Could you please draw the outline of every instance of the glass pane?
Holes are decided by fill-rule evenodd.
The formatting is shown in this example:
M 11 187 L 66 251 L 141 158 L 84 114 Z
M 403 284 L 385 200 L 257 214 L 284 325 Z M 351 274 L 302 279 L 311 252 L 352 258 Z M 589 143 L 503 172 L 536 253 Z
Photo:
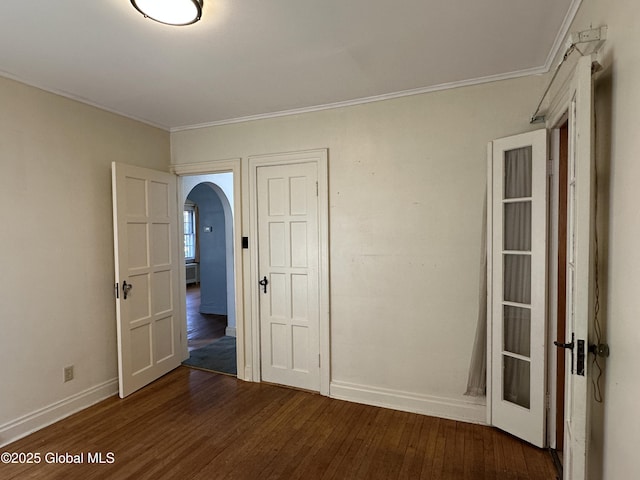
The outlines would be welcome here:
M 509 306 L 503 306 L 503 331 L 504 339 L 503 346 L 504 350 L 513 353 L 528 357 L 530 356 L 531 326 L 531 309 Z
M 502 256 L 504 261 L 503 268 L 503 297 L 504 301 L 527 304 L 531 303 L 531 255 L 506 254 Z
M 184 213 L 184 233 L 187 234 L 192 234 L 194 231 L 194 212 L 191 210 L 185 210 Z
M 193 259 L 195 256 L 195 238 L 193 234 L 185 234 L 184 236 L 184 240 L 185 258 L 188 259 Z
M 531 251 L 531 201 L 524 202 L 506 203 L 504 206 L 504 250 Z
M 511 402 L 527 409 L 530 409 L 530 363 L 527 361 L 507 356 L 503 356 L 503 400 Z
M 531 161 L 532 155 L 532 147 L 528 146 L 504 152 L 504 158 L 505 162 L 504 167 L 504 198 L 519 198 L 532 196 L 532 165 Z

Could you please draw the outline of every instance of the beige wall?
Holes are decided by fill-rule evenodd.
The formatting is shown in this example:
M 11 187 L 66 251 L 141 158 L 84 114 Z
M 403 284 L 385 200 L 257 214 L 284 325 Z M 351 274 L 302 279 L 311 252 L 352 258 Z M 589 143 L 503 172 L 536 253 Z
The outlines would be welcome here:
M 0 220 L 0 249 L 2 256 L 0 279 L 0 420 L 0 445 L 13 435 L 50 418 L 40 409 L 62 402 L 65 408 L 80 408 L 85 398 L 113 392 L 117 375 L 115 313 L 113 293 L 114 275 L 110 163 L 116 161 L 167 170 L 170 150 L 168 133 L 104 111 L 0 77 Z M 63 367 L 74 364 L 75 380 L 63 384 Z
M 598 221 L 600 237 L 601 314 L 605 339 L 611 347 L 611 357 L 605 361 L 605 375 L 602 381 L 604 400 L 602 405 L 594 404 L 590 457 L 591 463 L 590 478 L 610 480 L 640 478 L 640 464 L 636 457 L 640 449 L 640 415 L 639 411 L 640 387 L 636 366 L 640 364 L 640 250 L 637 245 L 640 234 L 640 160 L 640 119 L 640 3 L 635 0 L 584 0 L 572 27 L 576 31 L 603 25 L 608 25 L 608 35 L 601 61 L 604 68 L 596 79 L 598 189 L 599 193 Z
M 486 176 L 486 145 L 489 140 L 531 129 L 528 120 L 545 85 L 542 77 L 531 77 L 320 112 L 172 133 L 172 163 L 179 164 L 208 161 L 262 154 L 320 148 L 329 149 L 331 340 L 332 394 L 401 407 L 443 415 L 485 421 L 483 406 L 464 413 L 466 381 L 477 319 L 481 218 Z

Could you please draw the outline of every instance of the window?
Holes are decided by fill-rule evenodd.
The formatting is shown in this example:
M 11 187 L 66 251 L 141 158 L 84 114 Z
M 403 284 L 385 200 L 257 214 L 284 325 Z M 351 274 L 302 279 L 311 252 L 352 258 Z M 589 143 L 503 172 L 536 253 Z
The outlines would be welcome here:
M 195 261 L 196 255 L 196 238 L 195 205 L 185 204 L 183 213 L 184 229 L 184 242 L 185 260 L 188 262 Z

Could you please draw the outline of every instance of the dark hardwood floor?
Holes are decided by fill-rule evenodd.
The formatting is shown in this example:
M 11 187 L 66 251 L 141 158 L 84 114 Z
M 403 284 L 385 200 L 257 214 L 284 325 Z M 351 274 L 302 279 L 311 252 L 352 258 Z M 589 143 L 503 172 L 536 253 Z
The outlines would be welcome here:
M 42 460 L 39 464 L 0 464 L 1 479 L 188 479 L 370 479 L 555 480 L 555 470 L 549 454 L 492 428 L 335 400 L 315 394 L 270 385 L 244 382 L 232 377 L 180 367 L 124 400 L 113 397 L 5 447 L 1 451 L 40 453 Z M 45 463 L 47 452 L 76 455 L 84 454 L 81 464 Z M 97 452 L 113 463 L 89 464 L 89 454 Z
M 199 312 L 200 302 L 200 286 L 193 284 L 188 286 L 186 291 L 187 331 L 188 345 L 189 351 L 200 348 L 225 335 L 225 329 L 227 325 L 227 315 L 203 314 Z

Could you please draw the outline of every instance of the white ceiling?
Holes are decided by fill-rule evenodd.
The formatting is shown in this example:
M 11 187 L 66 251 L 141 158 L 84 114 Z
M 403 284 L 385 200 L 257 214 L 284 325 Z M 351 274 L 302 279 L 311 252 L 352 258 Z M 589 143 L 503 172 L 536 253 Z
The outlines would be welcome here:
M 189 27 L 171 27 L 143 18 L 127 0 L 0 0 L 0 74 L 167 129 L 217 123 L 339 104 L 349 104 L 494 79 L 546 71 L 580 0 L 205 0 L 202 21 Z

